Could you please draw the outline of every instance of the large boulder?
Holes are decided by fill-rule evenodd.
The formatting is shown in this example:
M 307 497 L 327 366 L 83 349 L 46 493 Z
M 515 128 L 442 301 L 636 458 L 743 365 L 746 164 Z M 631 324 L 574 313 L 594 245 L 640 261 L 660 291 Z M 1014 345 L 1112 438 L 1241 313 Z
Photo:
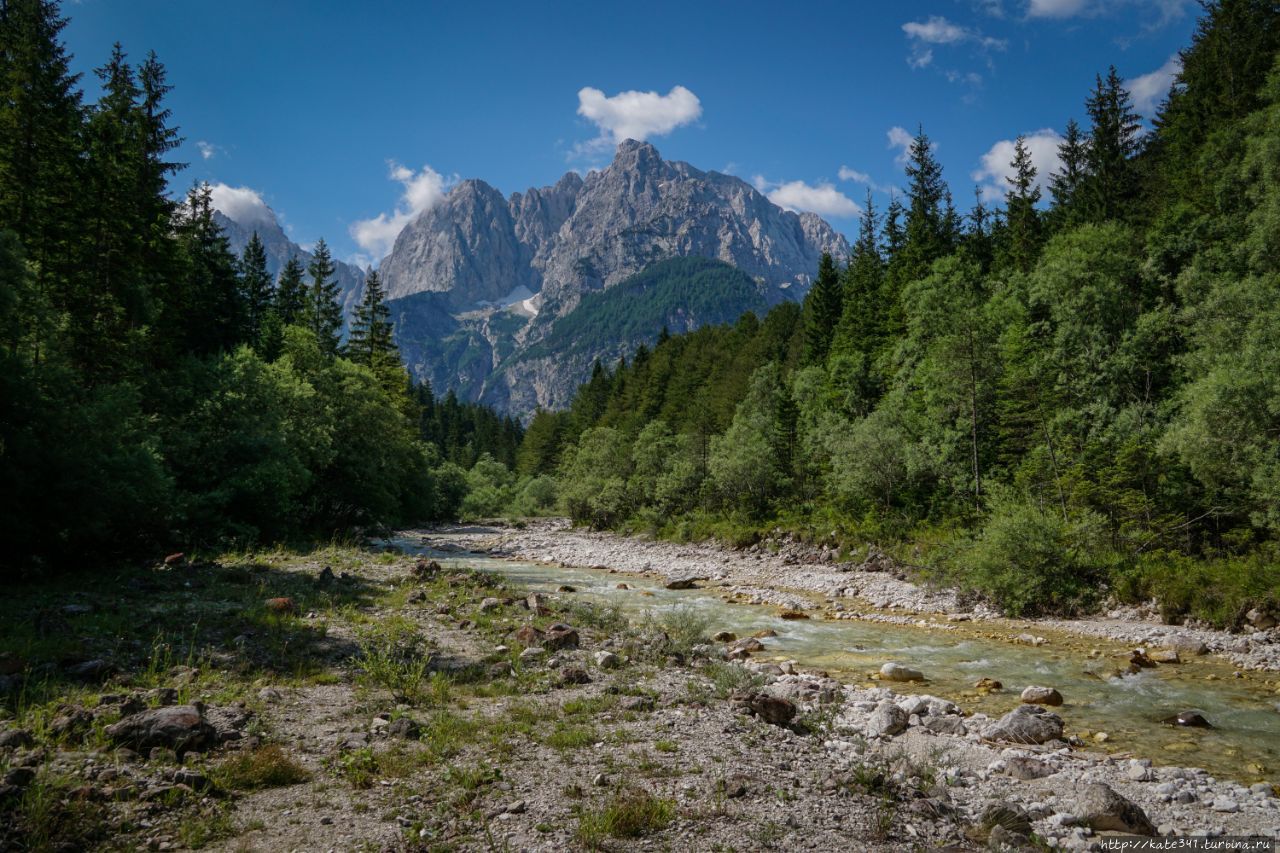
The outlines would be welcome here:
M 698 588 L 696 581 L 706 580 L 702 577 L 686 577 L 684 578 L 677 578 L 670 581 L 665 584 L 665 588 L 669 590 L 686 590 Z
M 768 723 L 779 726 L 787 726 L 797 714 L 797 706 L 788 699 L 762 692 L 751 695 L 748 701 L 748 706 L 753 713 Z
M 1060 717 L 1035 705 L 1021 705 L 981 731 L 983 739 L 1021 744 L 1039 744 L 1061 738 L 1063 731 L 1063 722 Z
M 133 714 L 105 728 L 105 735 L 114 742 L 139 751 L 147 751 L 154 747 L 169 748 L 180 754 L 192 750 L 198 751 L 214 746 L 218 739 L 216 729 L 205 720 L 203 705 L 196 703 L 156 708 Z
M 1091 783 L 1077 794 L 1075 813 L 1085 825 L 1096 831 L 1111 831 L 1150 836 L 1158 834 L 1156 828 L 1142 809 L 1103 783 Z
M 909 716 L 906 711 L 890 700 L 882 700 L 870 716 L 867 725 L 867 736 L 872 737 L 890 737 L 905 731 L 908 726 Z
M 548 627 L 543 638 L 543 647 L 549 650 L 577 649 L 579 645 L 579 635 L 576 629 L 562 623 L 557 623 Z
M 924 675 L 919 671 L 894 662 L 889 662 L 882 666 L 879 673 L 881 680 L 900 682 L 924 681 Z
M 1042 686 L 1029 686 L 1021 692 L 1021 703 L 1051 706 L 1060 706 L 1064 702 L 1061 694 L 1054 688 Z

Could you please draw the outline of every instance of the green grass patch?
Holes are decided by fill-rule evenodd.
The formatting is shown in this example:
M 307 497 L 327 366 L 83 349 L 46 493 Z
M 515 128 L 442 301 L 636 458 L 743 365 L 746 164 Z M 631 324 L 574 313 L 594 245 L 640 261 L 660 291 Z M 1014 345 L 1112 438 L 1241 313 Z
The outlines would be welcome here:
M 616 793 L 600 806 L 582 813 L 576 835 L 577 841 L 590 850 L 601 850 L 608 838 L 634 839 L 646 836 L 666 828 L 675 818 L 676 809 L 674 801 L 657 797 L 647 790 L 636 788 L 626 788 Z
M 237 753 L 221 762 L 210 776 L 218 787 L 233 790 L 255 790 L 293 785 L 308 781 L 311 775 L 298 761 L 287 754 L 279 745 L 269 744 L 258 749 Z

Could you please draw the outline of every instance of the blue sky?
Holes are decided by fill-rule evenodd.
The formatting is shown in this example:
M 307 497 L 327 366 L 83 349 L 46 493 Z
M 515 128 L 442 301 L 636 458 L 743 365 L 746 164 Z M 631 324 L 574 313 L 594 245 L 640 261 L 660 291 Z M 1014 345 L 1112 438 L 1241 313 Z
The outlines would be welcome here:
M 1038 163 L 1051 167 L 1056 137 L 1071 116 L 1083 121 L 1083 102 L 1096 74 L 1114 62 L 1144 109 L 1160 101 L 1177 67 L 1171 60 L 1189 40 L 1199 7 L 1189 0 L 937 0 L 933 2 L 588 2 L 345 2 L 285 0 L 81 0 L 63 7 L 72 22 L 64 33 L 77 70 L 87 72 L 103 62 L 116 39 L 137 59 L 153 48 L 169 70 L 175 119 L 185 139 L 180 189 L 199 179 L 220 185 L 222 203 L 250 216 L 261 200 L 277 211 L 294 239 L 307 245 L 323 235 L 341 258 L 379 258 L 403 221 L 437 200 L 457 178 L 480 177 L 507 193 L 552 183 L 567 170 L 606 165 L 616 137 L 645 134 L 667 158 L 740 175 L 792 209 L 814 209 L 849 234 L 869 183 L 882 207 L 889 187 L 902 184 L 897 140 L 923 123 L 960 205 L 968 208 L 975 183 L 995 193 L 1015 135 L 1029 134 Z

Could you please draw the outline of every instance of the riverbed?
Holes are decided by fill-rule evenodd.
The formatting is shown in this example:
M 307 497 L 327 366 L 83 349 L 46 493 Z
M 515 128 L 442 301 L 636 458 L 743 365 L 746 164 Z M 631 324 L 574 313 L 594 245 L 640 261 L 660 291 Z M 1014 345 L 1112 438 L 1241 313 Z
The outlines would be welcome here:
M 1151 759 L 1155 764 L 1202 767 L 1216 776 L 1249 784 L 1280 779 L 1280 699 L 1266 680 L 1237 674 L 1230 662 L 1215 656 L 1189 657 L 1181 662 L 1127 672 L 1131 645 L 1046 633 L 1043 645 L 1017 645 L 986 624 L 932 622 L 921 628 L 911 620 L 880 620 L 878 612 L 841 613 L 865 618 L 782 618 L 778 606 L 749 604 L 725 581 L 687 590 L 666 590 L 663 578 L 525 559 L 501 558 L 460 549 L 477 546 L 473 534 L 434 534 L 405 537 L 394 540 L 403 549 L 430 555 L 443 563 L 498 573 L 531 590 L 552 593 L 566 585 L 573 587 L 577 596 L 620 609 L 632 620 L 662 620 L 674 610 L 686 611 L 706 624 L 710 633 L 729 631 L 740 637 L 773 631 L 753 660 L 795 662 L 799 667 L 822 670 L 844 683 L 872 686 L 881 664 L 893 661 L 923 672 L 926 681 L 890 684 L 898 692 L 921 692 L 952 699 L 968 713 L 1002 714 L 1018 704 L 1022 688 L 1033 684 L 1054 687 L 1063 695 L 1065 704 L 1055 710 L 1066 722 L 1067 732 L 1092 749 Z M 1213 728 L 1183 728 L 1161 722 L 1183 711 L 1197 711 Z M 983 678 L 1001 681 L 1001 691 L 979 692 L 974 685 Z

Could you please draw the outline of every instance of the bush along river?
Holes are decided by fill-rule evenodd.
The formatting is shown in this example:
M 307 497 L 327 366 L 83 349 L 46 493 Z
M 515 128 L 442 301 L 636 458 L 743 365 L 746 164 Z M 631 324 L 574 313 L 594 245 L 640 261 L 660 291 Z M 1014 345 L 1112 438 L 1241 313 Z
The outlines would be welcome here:
M 709 545 L 689 546 L 571 530 L 564 523 L 536 523 L 527 528 L 472 527 L 406 533 L 392 541 L 402 549 L 453 565 L 499 574 L 517 586 L 562 597 L 567 594 L 616 608 L 632 622 L 699 626 L 707 638 L 694 654 L 734 662 L 777 680 L 774 691 L 811 699 L 815 691 L 832 693 L 830 749 L 863 750 L 869 742 L 931 757 L 950 749 L 956 774 L 972 773 L 975 785 L 1044 779 L 1074 791 L 1077 797 L 1032 817 L 1050 821 L 1059 841 L 1085 843 L 1085 835 L 1076 831 L 1082 786 L 1102 782 L 1169 818 L 1149 828 L 1210 834 L 1232 831 L 1232 817 L 1250 817 L 1240 829 L 1280 831 L 1274 781 L 1280 778 L 1280 701 L 1275 674 L 1206 651 L 1240 649 L 1229 635 L 1143 623 L 1083 623 L 1077 632 L 1061 621 L 1029 622 L 1001 619 L 986 611 L 962 608 L 949 594 L 912 589 L 900 577 L 791 558 L 786 552 L 754 554 Z M 1267 640 L 1260 634 L 1252 638 L 1258 652 Z M 1117 818 L 1116 830 L 1137 830 Z M 1158 641 L 1135 645 L 1134 637 Z

